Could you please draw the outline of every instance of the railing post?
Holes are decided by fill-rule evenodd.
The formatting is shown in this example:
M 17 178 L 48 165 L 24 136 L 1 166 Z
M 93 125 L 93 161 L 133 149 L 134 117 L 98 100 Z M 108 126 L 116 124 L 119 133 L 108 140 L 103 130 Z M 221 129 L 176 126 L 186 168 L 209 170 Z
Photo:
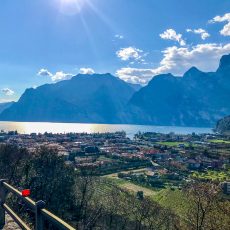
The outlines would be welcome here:
M 43 217 L 41 213 L 41 208 L 42 210 L 45 206 L 45 202 L 43 201 L 38 201 L 37 203 L 36 201 L 36 206 L 35 213 L 36 223 L 35 230 L 43 230 L 44 228 L 44 222 Z
M 5 209 L 3 207 L 4 202 L 5 204 L 6 196 L 6 191 L 3 186 L 3 182 L 6 182 L 6 180 L 1 179 L 0 182 L 0 229 L 4 229 L 3 228 L 5 225 Z

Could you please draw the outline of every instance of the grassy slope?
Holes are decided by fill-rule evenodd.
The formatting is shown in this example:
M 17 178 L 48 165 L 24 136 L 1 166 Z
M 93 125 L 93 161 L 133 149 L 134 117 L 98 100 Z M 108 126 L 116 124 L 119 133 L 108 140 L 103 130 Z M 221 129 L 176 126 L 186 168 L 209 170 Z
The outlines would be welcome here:
M 137 193 L 139 191 L 143 191 L 145 196 L 153 197 L 153 196 L 157 194 L 157 191 L 153 189 L 144 187 L 140 185 L 138 185 L 124 179 L 108 177 L 107 178 L 120 187 L 124 189 L 126 189 L 131 192 Z
M 162 190 L 158 192 L 154 197 L 153 195 L 153 199 L 163 206 L 171 209 L 177 214 L 182 217 L 184 216 L 188 209 L 188 203 L 187 199 L 181 190 L 175 189 L 177 190 L 166 189 L 162 189 Z
M 183 194 L 181 190 L 175 189 L 177 190 L 172 190 L 168 188 L 166 189 L 156 190 L 158 189 L 147 188 L 140 185 L 138 185 L 126 180 L 118 178 L 117 177 L 116 175 L 107 175 L 106 178 L 122 188 L 129 190 L 129 191 L 134 192 L 143 191 L 145 196 L 151 197 L 154 201 L 156 201 L 163 206 L 172 209 L 177 214 L 181 216 L 184 216 L 184 214 L 188 208 L 188 203 L 186 198 Z

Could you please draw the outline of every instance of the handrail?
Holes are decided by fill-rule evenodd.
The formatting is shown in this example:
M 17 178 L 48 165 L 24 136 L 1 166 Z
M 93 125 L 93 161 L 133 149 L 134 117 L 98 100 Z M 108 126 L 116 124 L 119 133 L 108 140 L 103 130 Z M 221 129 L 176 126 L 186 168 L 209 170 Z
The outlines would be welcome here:
M 75 230 L 75 228 L 74 228 L 61 219 L 44 208 L 45 204 L 43 201 L 34 202 L 33 200 L 27 197 L 23 197 L 20 191 L 19 191 L 12 186 L 8 184 L 5 180 L 0 180 L 0 229 L 4 228 L 5 222 L 5 211 L 9 214 L 20 227 L 24 230 L 30 230 L 30 229 L 20 218 L 5 202 L 6 202 L 6 198 L 7 192 L 11 192 L 12 193 L 22 200 L 31 210 L 35 215 L 36 224 L 35 225 L 35 230 L 44 230 L 44 220 L 45 220 L 54 225 L 57 229 L 64 230 Z
M 33 200 L 27 197 L 23 197 L 20 191 L 19 191 L 7 183 L 5 182 L 4 181 L 2 185 L 5 187 L 6 191 L 7 190 L 15 195 L 26 203 L 27 206 L 34 212 L 35 212 L 35 208 L 36 204 Z
M 73 230 L 75 229 L 61 219 L 53 214 L 47 210 L 45 209 L 41 209 L 41 214 L 42 212 L 43 217 L 49 221 L 49 220 L 55 225 L 60 227 L 60 229 L 67 230 Z
M 3 206 L 6 211 L 11 217 L 19 226 L 20 227 L 23 229 L 28 230 L 32 230 L 26 225 L 27 224 L 23 222 L 20 218 L 8 205 L 4 204 Z

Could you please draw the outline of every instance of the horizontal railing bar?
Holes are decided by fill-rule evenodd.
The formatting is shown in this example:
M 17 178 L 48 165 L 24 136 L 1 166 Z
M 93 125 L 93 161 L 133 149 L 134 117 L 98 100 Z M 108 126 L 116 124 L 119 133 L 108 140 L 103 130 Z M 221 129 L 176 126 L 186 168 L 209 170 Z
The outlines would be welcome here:
M 47 210 L 45 209 L 41 209 L 41 213 L 44 218 L 60 229 L 67 230 L 77 230 L 71 226 L 61 219 Z M 12 186 L 5 182 L 2 183 L 2 184 L 7 191 L 11 192 L 24 201 L 29 208 L 34 212 L 36 211 L 36 203 L 31 199 L 27 197 L 23 197 L 20 191 L 16 189 Z M 5 204 L 4 203 L 4 207 L 9 214 L 9 215 L 13 215 L 12 217 L 13 219 L 16 218 L 15 220 L 19 225 L 22 224 L 22 226 L 19 226 L 26 230 L 30 230 L 18 216 Z
M 57 227 L 64 230 L 77 230 L 71 226 L 58 217 L 53 214 L 47 210 L 46 209 L 42 209 L 41 212 L 41 213 L 44 217 L 44 218 L 52 223 Z
M 19 226 L 24 230 L 31 230 L 21 219 L 8 205 L 4 204 L 3 205 L 3 206 L 6 211 Z
M 23 197 L 20 191 L 19 191 L 7 183 L 5 182 L 3 182 L 3 184 L 4 188 L 13 193 L 18 197 L 24 201 L 29 207 L 31 210 L 31 211 L 35 212 L 35 208 L 36 204 L 33 200 L 27 197 Z

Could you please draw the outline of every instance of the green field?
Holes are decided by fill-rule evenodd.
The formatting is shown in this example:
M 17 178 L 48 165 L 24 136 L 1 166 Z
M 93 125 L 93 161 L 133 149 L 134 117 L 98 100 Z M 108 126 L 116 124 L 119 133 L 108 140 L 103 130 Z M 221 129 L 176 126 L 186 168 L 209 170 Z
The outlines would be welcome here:
M 178 147 L 178 145 L 183 144 L 187 147 L 189 146 L 189 143 L 187 142 L 155 142 L 158 144 L 170 147 Z

